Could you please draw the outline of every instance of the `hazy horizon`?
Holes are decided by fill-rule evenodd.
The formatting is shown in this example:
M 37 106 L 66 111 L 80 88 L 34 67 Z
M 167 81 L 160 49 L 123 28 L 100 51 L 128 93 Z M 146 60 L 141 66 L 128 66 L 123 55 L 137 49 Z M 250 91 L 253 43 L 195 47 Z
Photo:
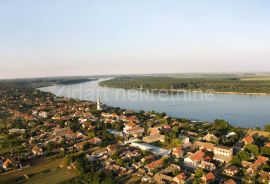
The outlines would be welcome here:
M 270 75 L 270 72 L 267 71 L 263 72 L 256 72 L 249 71 L 245 72 L 191 72 L 171 73 L 131 73 L 113 74 L 109 74 L 111 73 L 105 74 L 99 74 L 93 75 L 95 74 L 77 75 L 58 75 L 38 76 L 25 77 L 5 78 L 0 78 L 0 80 L 15 80 L 34 79 L 53 78 L 72 78 L 74 77 L 83 78 L 87 77 L 92 78 L 90 77 L 97 78 L 109 78 L 115 76 L 161 76 L 179 76 L 179 78 L 182 74 L 185 77 L 189 76 L 189 75 L 193 77 L 197 75 L 199 76 L 206 75 L 216 75 L 214 76 L 223 75 L 243 75 L 250 76 L 255 75 L 258 77 L 265 77 Z
M 11 1 L 0 1 L 0 79 L 67 76 L 109 75 L 126 74 L 151 74 L 174 73 L 246 73 L 270 72 L 270 11 L 270 2 L 266 0 L 213 1 L 209 0 L 203 1 L 195 0 L 187 1 L 171 0 L 167 1 L 155 0 L 144 0 L 130 1 L 120 0 L 110 1 L 106 0 L 94 1 L 79 0 L 75 2 L 66 0 L 52 1 L 17 0 Z

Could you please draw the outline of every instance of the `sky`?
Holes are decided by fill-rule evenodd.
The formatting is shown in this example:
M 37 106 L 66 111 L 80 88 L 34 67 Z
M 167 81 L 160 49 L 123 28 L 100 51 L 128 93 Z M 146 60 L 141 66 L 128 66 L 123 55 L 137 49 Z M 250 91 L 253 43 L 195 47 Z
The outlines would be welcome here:
M 264 0 L 140 0 L 0 0 L 0 78 L 12 78 L 89 75 L 118 74 L 179 73 L 220 72 L 270 72 L 270 0 Z

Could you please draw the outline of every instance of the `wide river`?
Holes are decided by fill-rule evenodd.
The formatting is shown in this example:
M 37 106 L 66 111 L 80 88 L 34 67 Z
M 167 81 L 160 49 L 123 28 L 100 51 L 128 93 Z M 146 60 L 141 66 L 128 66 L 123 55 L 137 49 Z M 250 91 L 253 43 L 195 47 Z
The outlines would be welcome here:
M 53 93 L 58 96 L 63 96 L 71 98 L 75 98 L 83 100 L 96 101 L 99 96 L 101 102 L 110 106 L 136 110 L 164 112 L 173 117 L 194 119 L 195 120 L 207 121 L 211 122 L 216 119 L 224 119 L 234 125 L 244 127 L 257 127 L 255 126 L 263 127 L 265 124 L 270 123 L 270 96 L 239 95 L 225 94 L 193 93 L 189 92 L 185 93 L 170 94 L 166 93 L 152 93 L 147 91 L 133 90 L 128 90 L 112 88 L 102 87 L 98 85 L 99 82 L 108 79 L 99 79 L 101 80 L 69 85 L 57 85 L 40 88 L 40 90 Z

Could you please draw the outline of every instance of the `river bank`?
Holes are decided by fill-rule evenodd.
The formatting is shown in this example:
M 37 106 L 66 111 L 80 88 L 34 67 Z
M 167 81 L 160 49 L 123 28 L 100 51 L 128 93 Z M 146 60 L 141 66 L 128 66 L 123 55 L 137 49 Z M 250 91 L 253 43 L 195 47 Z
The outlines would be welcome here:
M 143 110 L 148 111 L 164 112 L 172 117 L 183 118 L 212 122 L 216 119 L 223 119 L 231 123 L 236 126 L 253 128 L 258 127 L 264 127 L 265 124 L 270 122 L 270 115 L 268 110 L 270 107 L 270 96 L 266 95 L 244 95 L 220 93 L 208 95 L 209 93 L 198 92 L 190 93 L 186 91 L 186 93 L 178 92 L 174 94 L 166 93 L 162 94 L 148 93 L 138 90 L 124 90 L 120 88 L 115 88 L 103 87 L 98 85 L 101 81 L 108 80 L 104 78 L 97 81 L 85 82 L 85 83 L 69 85 L 57 85 L 41 88 L 42 91 L 51 92 L 56 95 L 92 101 L 96 101 L 98 96 L 103 103 L 113 107 L 118 107 L 126 109 L 133 109 L 137 111 Z
M 148 91 L 156 93 L 202 93 L 217 94 L 240 95 L 244 95 L 261 96 L 270 96 L 270 93 L 252 93 L 246 92 L 248 93 L 240 92 L 230 92 L 220 91 L 220 92 L 212 90 L 197 90 L 179 89 L 154 89 L 136 88 L 125 88 L 112 86 L 106 85 L 100 85 L 99 83 L 99 86 L 103 87 L 114 88 L 128 90 L 135 90 L 144 91 Z

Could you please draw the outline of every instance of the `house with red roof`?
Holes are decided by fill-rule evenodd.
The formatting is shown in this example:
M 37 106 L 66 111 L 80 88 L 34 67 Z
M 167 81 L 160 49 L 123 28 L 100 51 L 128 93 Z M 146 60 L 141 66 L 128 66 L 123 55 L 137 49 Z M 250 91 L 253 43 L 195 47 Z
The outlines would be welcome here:
M 96 137 L 93 138 L 88 141 L 90 144 L 96 145 L 101 143 L 102 141 L 100 138 Z
M 158 159 L 160 160 L 157 160 L 146 165 L 145 168 L 149 170 L 150 171 L 154 169 L 160 168 L 163 167 L 164 163 L 164 160 L 162 159 Z
M 184 163 L 188 165 L 190 165 L 194 167 L 198 167 L 201 161 L 202 161 L 205 154 L 204 152 L 200 150 L 201 151 L 197 151 L 197 152 L 192 154 L 184 159 Z
M 238 184 L 232 179 L 228 179 L 230 180 L 227 180 L 223 183 L 226 184 Z
M 215 176 L 212 172 L 208 172 L 210 173 L 204 174 L 201 178 L 201 180 L 204 181 L 202 182 L 206 184 L 211 182 L 215 181 L 216 177 Z
M 187 177 L 184 173 L 182 173 L 178 174 L 177 176 L 175 176 L 173 180 L 178 184 L 184 184 Z
M 250 174 L 254 174 L 262 165 L 267 163 L 269 159 L 269 158 L 262 156 L 258 156 L 256 161 L 247 169 L 247 172 Z
M 13 162 L 9 159 L 5 160 L 5 161 L 2 166 L 4 168 L 2 169 L 8 170 L 12 163 Z
M 241 140 L 246 144 L 250 144 L 254 143 L 254 140 L 252 136 L 247 136 Z
M 270 147 L 270 142 L 269 142 L 265 144 L 266 147 Z
M 183 148 L 179 146 L 179 147 L 173 149 L 172 154 L 173 155 L 177 157 L 178 158 L 182 157 L 184 153 L 182 149 Z

